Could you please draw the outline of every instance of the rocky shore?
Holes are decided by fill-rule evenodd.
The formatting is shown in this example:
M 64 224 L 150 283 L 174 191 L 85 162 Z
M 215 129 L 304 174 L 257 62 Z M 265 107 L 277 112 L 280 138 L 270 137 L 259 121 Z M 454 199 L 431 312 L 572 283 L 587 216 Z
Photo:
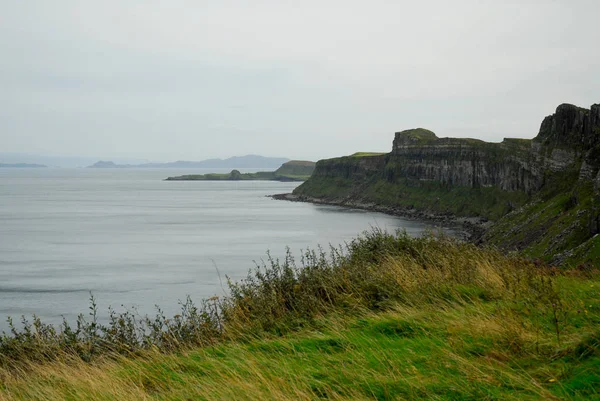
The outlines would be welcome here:
M 271 199 L 279 200 L 337 206 L 370 211 L 377 212 L 400 217 L 410 220 L 417 220 L 431 222 L 441 226 L 451 228 L 457 231 L 460 239 L 475 243 L 480 243 L 484 234 L 492 223 L 488 219 L 477 217 L 459 217 L 452 214 L 440 214 L 418 210 L 413 208 L 391 207 L 376 204 L 350 200 L 329 200 L 301 195 L 297 195 L 290 193 L 269 195 Z

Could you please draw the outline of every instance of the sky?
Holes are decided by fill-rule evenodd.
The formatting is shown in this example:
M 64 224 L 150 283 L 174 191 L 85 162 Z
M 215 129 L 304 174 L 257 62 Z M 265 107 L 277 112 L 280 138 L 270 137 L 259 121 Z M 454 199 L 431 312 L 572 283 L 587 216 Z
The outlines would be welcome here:
M 439 137 L 470 137 L 499 142 L 505 137 L 533 138 L 537 133 L 542 119 L 563 102 L 586 107 L 600 102 L 600 0 L 444 1 L 263 0 L 177 1 L 0 0 L 0 152 L 162 161 L 192 160 L 250 154 L 314 160 L 365 151 L 390 151 L 394 132 L 417 127 L 432 129 Z

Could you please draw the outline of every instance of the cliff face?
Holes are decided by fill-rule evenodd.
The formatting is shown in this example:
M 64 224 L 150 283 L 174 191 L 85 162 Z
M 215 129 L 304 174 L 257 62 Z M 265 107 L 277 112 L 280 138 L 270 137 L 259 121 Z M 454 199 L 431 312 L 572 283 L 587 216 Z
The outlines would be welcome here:
M 388 167 L 386 178 L 392 181 L 404 178 L 436 181 L 444 184 L 463 186 L 473 188 L 494 186 L 507 191 L 523 191 L 530 194 L 540 189 L 548 172 L 562 172 L 569 169 L 579 169 L 581 179 L 592 179 L 600 168 L 600 105 L 593 105 L 590 110 L 566 104 L 558 106 L 555 114 L 547 117 L 542 122 L 538 136 L 532 140 L 506 139 L 501 143 L 488 143 L 474 139 L 438 138 L 432 132 L 421 129 L 404 131 L 396 133 L 390 158 L 392 165 Z
M 385 176 L 389 180 L 393 182 L 404 179 L 424 180 L 435 181 L 446 185 L 461 186 L 472 188 L 489 187 L 494 186 L 507 191 L 519 191 L 530 192 L 540 187 L 541 181 L 537 170 L 532 163 L 532 158 L 529 152 L 531 140 L 506 139 L 501 143 L 488 143 L 473 139 L 439 138 L 432 133 L 427 140 L 414 141 L 414 130 L 396 133 Z
M 537 136 L 531 140 L 521 139 L 505 139 L 500 143 L 487 143 L 476 139 L 438 138 L 433 132 L 420 128 L 396 133 L 391 152 L 385 155 L 357 157 L 352 156 L 319 161 L 311 178 L 294 191 L 294 195 L 342 205 L 373 204 L 405 210 L 419 210 L 438 214 L 449 213 L 465 216 L 481 216 L 496 220 L 507 214 L 514 216 L 518 209 L 541 197 L 562 202 L 557 208 L 563 208 L 559 213 L 577 213 L 577 219 L 587 219 L 585 224 L 581 223 L 580 238 L 587 237 L 600 231 L 600 103 L 586 109 L 562 103 L 553 115 L 544 118 Z M 531 244 L 532 238 L 510 244 L 514 248 L 522 248 Z M 498 235 L 495 242 L 501 245 L 507 243 Z
M 539 133 L 533 140 L 519 139 L 505 139 L 500 143 L 489 143 L 474 139 L 450 138 L 438 138 L 433 132 L 420 128 L 396 133 L 391 153 L 384 156 L 358 157 L 346 157 L 319 161 L 312 176 L 349 179 L 359 182 L 376 174 L 391 183 L 411 181 L 433 182 L 448 186 L 457 186 L 471 188 L 494 187 L 504 191 L 521 191 L 532 195 L 544 185 L 549 173 L 577 170 L 581 179 L 594 179 L 600 168 L 600 105 L 593 105 L 590 110 L 564 104 L 558 107 L 555 114 L 547 117 L 542 122 Z
M 547 117 L 542 122 L 538 136 L 533 141 L 532 150 L 538 163 L 545 168 L 554 171 L 561 171 L 574 165 L 580 163 L 581 179 L 592 179 L 600 167 L 600 104 L 592 105 L 589 110 L 566 104 L 558 106 L 555 114 Z
M 579 148 L 588 148 L 597 145 L 600 123 L 600 104 L 592 105 L 589 110 L 568 104 L 561 104 L 556 110 L 555 114 L 549 116 L 544 119 L 541 125 L 539 133 L 535 140 L 539 143 L 562 146 L 568 149 Z
M 386 162 L 386 155 L 377 155 L 375 156 L 349 156 L 331 159 L 321 160 L 317 162 L 316 167 L 311 177 L 320 178 L 337 178 L 350 179 L 359 182 L 364 180 L 374 175 L 379 175 L 384 169 Z

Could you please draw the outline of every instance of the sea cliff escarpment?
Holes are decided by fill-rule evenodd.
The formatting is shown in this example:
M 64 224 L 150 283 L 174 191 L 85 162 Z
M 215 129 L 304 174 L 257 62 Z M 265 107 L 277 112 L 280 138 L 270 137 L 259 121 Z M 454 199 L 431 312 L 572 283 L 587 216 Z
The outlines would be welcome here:
M 541 183 L 536 170 L 532 163 L 533 157 L 529 153 L 532 141 L 519 139 L 506 139 L 500 143 L 488 143 L 475 139 L 441 138 L 429 131 L 424 139 L 422 133 L 415 139 L 415 129 L 396 133 L 391 154 L 385 173 L 386 179 L 393 181 L 407 179 L 438 182 L 445 185 L 460 186 L 472 188 L 496 187 L 506 191 L 523 191 L 528 193 L 538 188 Z
M 418 215 L 478 217 L 496 222 L 481 239 L 487 242 L 511 249 L 527 250 L 530 255 L 556 261 L 581 260 L 577 253 L 594 254 L 597 245 L 599 258 L 600 248 L 596 235 L 600 228 L 600 105 L 596 104 L 587 109 L 568 104 L 561 104 L 555 113 L 543 119 L 538 135 L 532 139 L 505 139 L 499 143 L 488 143 L 477 139 L 457 138 L 440 138 L 430 131 L 421 128 L 396 132 L 391 152 L 383 155 L 361 154 L 319 161 L 310 179 L 296 189 L 293 194 L 294 199 L 351 206 L 386 208 L 398 213 Z M 592 241 L 590 250 L 580 249 L 587 241 Z

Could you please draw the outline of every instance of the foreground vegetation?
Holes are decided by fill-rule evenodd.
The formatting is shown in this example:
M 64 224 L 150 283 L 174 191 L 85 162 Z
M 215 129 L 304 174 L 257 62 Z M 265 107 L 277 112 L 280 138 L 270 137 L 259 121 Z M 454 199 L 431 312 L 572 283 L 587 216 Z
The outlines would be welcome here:
M 93 301 L 89 318 L 56 331 L 38 321 L 1 338 L 0 399 L 382 399 L 600 399 L 600 277 L 598 271 L 588 265 L 566 271 L 434 235 L 418 238 L 373 231 L 337 250 L 304 252 L 297 262 L 291 254 L 253 270 L 243 282 L 230 284 L 230 296 L 223 299 L 213 298 L 196 307 L 190 301 L 182 303 L 182 313 L 168 320 L 160 312 L 157 317 L 141 319 L 131 312 L 115 313 L 105 326 L 96 321 Z

